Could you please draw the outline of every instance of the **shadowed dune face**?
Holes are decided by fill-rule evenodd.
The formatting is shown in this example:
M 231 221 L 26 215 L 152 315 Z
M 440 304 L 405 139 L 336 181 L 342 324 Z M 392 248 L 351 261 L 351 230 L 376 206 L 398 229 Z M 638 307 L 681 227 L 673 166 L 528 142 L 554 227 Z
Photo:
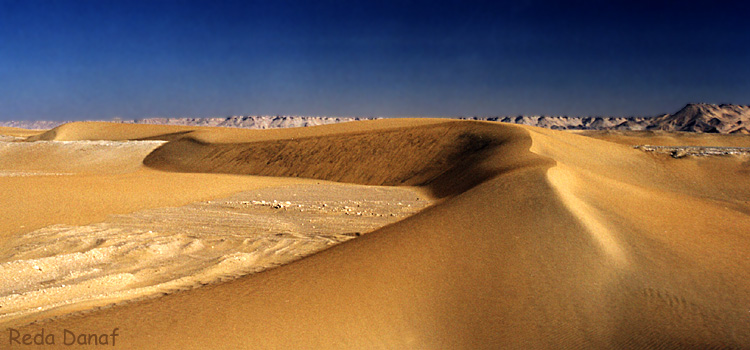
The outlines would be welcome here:
M 145 165 L 159 170 L 185 172 L 242 174 L 270 176 L 291 176 L 370 185 L 403 185 L 426 186 L 437 197 L 446 197 L 460 193 L 501 172 L 518 166 L 514 155 L 526 152 L 530 146 L 530 140 L 523 130 L 494 124 L 494 128 L 502 129 L 503 133 L 492 133 L 486 124 L 448 122 L 429 126 L 400 128 L 373 133 L 346 133 L 322 136 L 243 143 L 206 143 L 194 138 L 184 138 L 164 145 L 148 155 L 144 160 Z M 493 155 L 500 153 L 506 155 L 503 160 Z
M 445 200 L 413 216 L 291 264 L 218 285 L 27 326 L 23 330 L 83 329 L 103 333 L 118 327 L 128 334 L 117 346 L 138 348 L 404 348 L 449 349 L 506 348 L 750 348 L 750 215 L 750 184 L 746 180 L 747 157 L 673 159 L 645 153 L 623 145 L 568 133 L 490 123 L 462 122 L 434 123 L 387 121 L 375 124 L 379 129 L 362 132 L 325 127 L 304 131 L 276 131 L 270 136 L 227 137 L 218 131 L 187 134 L 152 151 L 143 164 L 163 171 L 291 176 L 368 184 L 423 185 Z

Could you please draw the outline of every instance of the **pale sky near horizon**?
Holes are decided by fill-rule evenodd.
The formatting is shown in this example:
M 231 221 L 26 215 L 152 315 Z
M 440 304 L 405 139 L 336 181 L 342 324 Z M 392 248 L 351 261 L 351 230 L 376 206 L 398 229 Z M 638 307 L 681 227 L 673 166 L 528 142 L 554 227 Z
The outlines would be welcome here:
M 0 120 L 47 120 L 254 115 L 405 116 L 590 115 L 652 115 L 675 112 L 689 102 L 750 104 L 750 30 L 746 19 L 750 6 L 746 1 L 691 3 L 662 2 L 448 1 L 248 1 L 0 0 Z

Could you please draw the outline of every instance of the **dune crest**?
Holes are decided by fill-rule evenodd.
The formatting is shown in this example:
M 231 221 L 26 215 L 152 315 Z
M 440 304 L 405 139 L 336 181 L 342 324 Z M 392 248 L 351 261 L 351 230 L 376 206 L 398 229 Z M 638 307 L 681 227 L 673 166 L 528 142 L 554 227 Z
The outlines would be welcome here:
M 605 253 L 610 258 L 618 265 L 625 266 L 628 264 L 628 258 L 621 243 L 614 236 L 605 220 L 598 214 L 596 209 L 576 196 L 576 192 L 581 191 L 582 184 L 576 178 L 575 173 L 561 165 L 558 165 L 549 169 L 547 173 L 547 178 L 550 184 L 555 190 L 560 200 L 576 217 L 583 225 L 585 229 Z

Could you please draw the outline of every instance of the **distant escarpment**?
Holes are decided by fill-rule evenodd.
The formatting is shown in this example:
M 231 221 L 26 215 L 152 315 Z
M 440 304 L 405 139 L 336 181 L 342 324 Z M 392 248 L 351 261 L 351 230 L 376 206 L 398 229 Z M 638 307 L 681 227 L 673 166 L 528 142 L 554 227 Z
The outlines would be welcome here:
M 321 125 L 362 120 L 375 119 L 364 117 L 326 117 L 294 116 L 232 116 L 230 117 L 194 118 L 151 118 L 128 120 L 122 120 L 123 123 L 151 124 L 174 125 L 197 126 L 226 127 L 232 127 L 258 129 L 301 127 Z
M 186 117 L 173 118 L 161 117 L 133 119 L 126 119 L 116 118 L 109 120 L 95 120 L 110 122 L 133 124 L 170 125 L 193 126 L 222 127 L 230 127 L 258 129 L 302 127 L 329 124 L 370 119 L 376 118 L 358 117 L 319 117 L 297 116 L 231 116 L 229 117 L 208 117 L 204 118 Z M 0 126 L 21 128 L 28 129 L 50 129 L 73 121 L 0 121 Z
M 627 117 L 596 116 L 592 117 L 546 116 L 462 117 L 456 119 L 492 121 L 527 125 L 561 130 L 653 130 L 712 133 L 741 134 L 750 134 L 750 106 L 742 105 L 697 103 L 699 104 L 688 104 L 676 113 L 647 117 L 643 116 Z M 367 117 L 319 117 L 297 116 L 233 116 L 227 117 L 193 118 L 150 118 L 123 120 L 118 118 L 109 121 L 124 123 L 199 126 L 230 127 L 258 129 L 281 128 L 312 126 L 379 118 Z M 18 127 L 29 129 L 49 129 L 66 122 L 44 121 L 0 121 L 0 126 Z

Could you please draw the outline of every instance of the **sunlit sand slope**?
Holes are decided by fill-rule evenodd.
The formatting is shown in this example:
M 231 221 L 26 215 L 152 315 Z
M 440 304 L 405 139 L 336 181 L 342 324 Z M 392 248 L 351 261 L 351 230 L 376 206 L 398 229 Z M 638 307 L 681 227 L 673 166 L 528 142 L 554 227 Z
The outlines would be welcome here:
M 40 134 L 46 132 L 43 130 L 31 130 L 19 128 L 11 127 L 0 127 L 0 136 L 24 138 Z
M 0 142 L 0 176 L 24 176 L 49 174 L 70 175 L 77 173 L 103 173 L 112 174 L 133 172 L 142 166 L 142 159 L 164 142 L 162 141 L 39 141 L 34 143 L 22 142 Z
M 178 126 L 170 126 L 162 125 L 158 126 L 135 124 L 120 124 L 101 122 L 74 122 L 61 125 L 42 133 L 28 137 L 28 141 L 79 141 L 83 140 L 96 141 L 100 141 L 109 140 L 113 141 L 147 139 L 165 139 L 172 138 L 173 135 L 180 135 L 201 129 L 200 127 Z
M 445 200 L 411 217 L 296 262 L 275 269 L 222 284 L 26 326 L 24 332 L 46 331 L 61 334 L 63 329 L 106 334 L 119 327 L 118 347 L 131 349 L 384 348 L 461 349 L 493 348 L 749 348 L 750 344 L 750 186 L 746 156 L 673 159 L 667 156 L 646 153 L 624 145 L 563 132 L 490 123 L 414 121 L 414 126 L 384 122 L 364 133 L 317 127 L 309 140 L 278 132 L 275 139 L 235 139 L 208 131 L 163 145 L 147 158 L 147 165 L 163 170 L 308 177 L 361 183 L 420 184 Z

